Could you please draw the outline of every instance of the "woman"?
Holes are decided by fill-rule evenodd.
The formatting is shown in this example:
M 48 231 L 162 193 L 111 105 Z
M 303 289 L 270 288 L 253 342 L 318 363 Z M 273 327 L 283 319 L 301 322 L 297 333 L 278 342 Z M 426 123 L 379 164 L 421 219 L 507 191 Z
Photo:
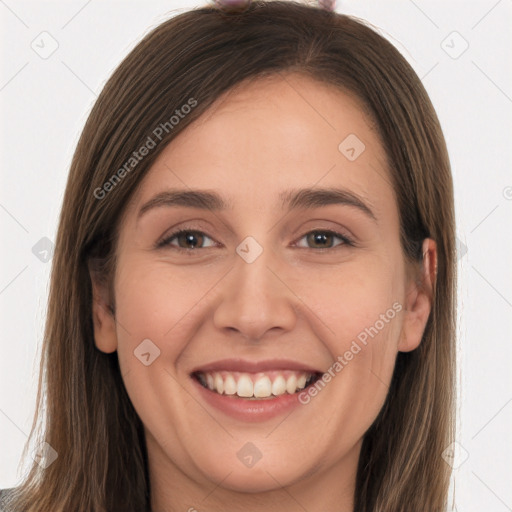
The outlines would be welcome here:
M 254 2 L 239 9 L 202 8 L 176 16 L 155 29 L 130 53 L 107 83 L 87 121 L 72 162 L 55 248 L 38 402 L 47 414 L 39 435 L 39 456 L 25 482 L 10 494 L 8 509 L 27 511 L 291 510 L 360 512 L 439 511 L 446 509 L 450 469 L 440 455 L 453 440 L 455 284 L 453 191 L 448 156 L 438 119 L 420 80 L 396 49 L 362 22 L 325 10 L 290 2 Z

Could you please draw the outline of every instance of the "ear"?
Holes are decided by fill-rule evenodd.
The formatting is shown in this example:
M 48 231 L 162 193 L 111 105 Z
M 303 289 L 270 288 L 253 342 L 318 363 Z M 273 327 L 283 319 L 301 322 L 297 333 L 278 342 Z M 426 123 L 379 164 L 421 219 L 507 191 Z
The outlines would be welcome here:
M 418 347 L 420 343 L 432 308 L 433 292 L 437 275 L 437 249 L 436 242 L 430 238 L 426 238 L 423 242 L 422 249 L 423 257 L 420 275 L 415 279 L 412 278 L 407 286 L 404 313 L 404 320 L 400 340 L 398 346 L 398 350 L 404 352 L 412 351 Z
M 102 352 L 109 353 L 116 351 L 117 347 L 116 325 L 114 311 L 111 305 L 111 299 L 106 284 L 98 276 L 97 272 L 89 268 L 92 286 L 93 297 L 92 304 L 92 311 L 95 343 L 96 347 Z

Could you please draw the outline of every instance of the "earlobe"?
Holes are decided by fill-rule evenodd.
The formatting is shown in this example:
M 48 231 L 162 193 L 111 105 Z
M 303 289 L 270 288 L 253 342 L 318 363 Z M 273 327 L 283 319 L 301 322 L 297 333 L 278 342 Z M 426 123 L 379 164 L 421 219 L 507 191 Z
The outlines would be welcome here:
M 431 311 L 437 273 L 437 249 L 436 242 L 430 238 L 426 238 L 423 242 L 422 251 L 423 255 L 421 271 L 418 279 L 412 280 L 407 289 L 404 311 L 404 321 L 398 346 L 398 350 L 404 352 L 412 351 L 418 347 L 420 343 Z
M 107 353 L 111 353 L 117 350 L 117 341 L 116 326 L 114 312 L 111 306 L 110 299 L 106 285 L 98 279 L 94 271 L 90 271 L 92 287 L 92 312 L 94 332 L 94 338 L 96 347 L 101 351 Z

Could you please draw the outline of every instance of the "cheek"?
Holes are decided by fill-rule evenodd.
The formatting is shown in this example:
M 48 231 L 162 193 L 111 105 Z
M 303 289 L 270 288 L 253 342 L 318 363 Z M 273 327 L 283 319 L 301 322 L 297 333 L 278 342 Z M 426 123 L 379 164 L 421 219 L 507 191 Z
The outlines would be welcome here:
M 201 301 L 218 280 L 218 276 L 207 272 L 184 267 L 170 269 L 169 263 L 151 261 L 132 256 L 125 261 L 119 261 L 116 279 L 116 310 L 119 362 L 124 383 L 131 401 L 145 425 L 157 437 L 166 439 L 169 444 L 186 435 L 186 429 L 176 419 L 176 411 L 190 410 L 197 405 L 187 393 L 182 392 L 181 380 L 185 376 L 177 374 L 177 365 L 201 321 Z M 197 418 L 203 418 L 202 411 L 197 411 Z
M 198 267 L 174 267 L 171 272 L 169 263 L 158 261 L 147 262 L 142 259 L 132 258 L 127 265 L 120 264 L 116 288 L 116 313 L 119 324 L 124 328 L 118 329 L 119 343 L 118 351 L 122 353 L 133 351 L 140 342 L 148 337 L 161 349 L 161 356 L 173 358 L 183 349 L 180 343 L 186 339 L 183 332 L 190 329 L 194 316 L 200 309 L 202 300 L 218 280 L 218 275 Z
M 318 269 L 305 268 L 294 272 L 290 287 L 294 289 L 305 305 L 321 322 L 325 327 L 325 333 L 334 351 L 338 353 L 343 352 L 350 347 L 350 341 L 358 338 L 362 341 L 376 337 L 392 340 L 397 338 L 401 325 L 401 315 L 397 314 L 402 309 L 402 270 L 396 259 L 391 265 L 384 258 L 368 257 L 348 261 L 336 267 L 332 266 Z
M 361 260 L 341 266 L 334 272 L 330 271 L 324 275 L 308 276 L 297 274 L 295 285 L 302 288 L 298 294 L 311 310 L 310 318 L 318 317 L 319 336 L 327 347 L 333 359 L 328 387 L 347 400 L 346 407 L 357 421 L 370 425 L 384 402 L 392 375 L 397 353 L 397 347 L 403 320 L 403 307 L 400 293 L 401 283 L 401 267 L 397 264 L 393 267 L 384 260 L 368 259 L 365 263 Z M 339 422 L 346 427 L 348 419 Z M 310 286 L 304 287 L 306 281 Z

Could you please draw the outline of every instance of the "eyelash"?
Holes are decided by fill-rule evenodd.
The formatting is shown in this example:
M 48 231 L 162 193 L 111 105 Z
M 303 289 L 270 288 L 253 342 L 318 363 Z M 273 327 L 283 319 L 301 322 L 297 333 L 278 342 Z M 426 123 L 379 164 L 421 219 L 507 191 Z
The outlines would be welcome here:
M 181 229 L 172 233 L 157 244 L 157 248 L 161 248 L 167 246 L 171 247 L 175 250 L 182 252 L 189 252 L 196 251 L 200 249 L 194 248 L 184 248 L 171 245 L 171 241 L 180 235 L 186 233 L 191 234 L 189 233 L 203 235 L 212 240 L 214 240 L 202 231 L 190 229 Z M 308 235 L 314 233 L 319 233 L 331 235 L 339 239 L 343 242 L 333 247 L 319 248 L 306 247 L 306 249 L 310 249 L 314 251 L 331 250 L 344 246 L 356 246 L 353 240 L 345 235 L 331 230 L 322 230 L 318 229 L 316 230 L 312 230 L 306 233 L 298 239 L 301 240 Z M 202 248 L 207 250 L 208 248 Z

